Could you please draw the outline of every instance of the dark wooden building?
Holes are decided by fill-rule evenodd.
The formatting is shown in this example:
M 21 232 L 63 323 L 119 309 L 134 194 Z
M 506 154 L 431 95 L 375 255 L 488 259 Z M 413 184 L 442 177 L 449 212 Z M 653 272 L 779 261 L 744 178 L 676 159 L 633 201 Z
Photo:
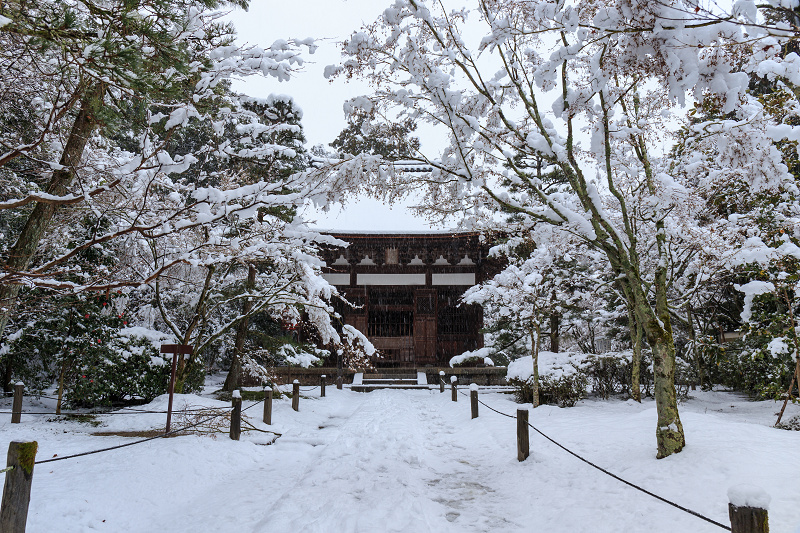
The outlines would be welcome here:
M 483 346 L 482 311 L 479 306 L 459 305 L 460 297 L 470 287 L 484 280 L 493 262 L 486 260 L 489 247 L 478 233 L 329 233 L 333 236 L 351 244 L 346 248 L 330 248 L 323 251 L 324 277 L 342 293 L 356 308 L 344 306 L 340 309 L 345 322 L 354 326 L 368 337 L 382 356 L 374 360 L 378 366 L 407 366 L 446 365 L 451 357 Z

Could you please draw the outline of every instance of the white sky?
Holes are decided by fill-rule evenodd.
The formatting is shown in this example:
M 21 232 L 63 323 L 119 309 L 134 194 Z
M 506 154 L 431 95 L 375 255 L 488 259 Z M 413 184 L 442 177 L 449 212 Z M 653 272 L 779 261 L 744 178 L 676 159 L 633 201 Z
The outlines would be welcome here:
M 237 28 L 240 42 L 266 47 L 278 39 L 313 37 L 318 40 L 319 48 L 314 55 L 305 55 L 306 65 L 289 83 L 256 77 L 234 84 L 234 89 L 253 96 L 264 97 L 271 93 L 291 95 L 304 113 L 302 122 L 309 147 L 318 144 L 328 145 L 346 125 L 341 105 L 346 99 L 371 92 L 369 85 L 359 81 L 348 82 L 340 78 L 330 82 L 322 76 L 326 65 L 340 62 L 339 42 L 366 23 L 372 22 L 391 4 L 391 0 L 298 0 L 286 1 L 252 0 L 249 11 L 236 10 L 229 17 Z M 306 218 L 317 221 L 318 226 L 326 229 L 381 230 L 426 230 L 431 228 L 426 221 L 415 217 L 400 205 L 392 209 L 375 200 L 363 199 L 349 204 L 345 210 L 334 206 L 329 213 L 308 212 Z

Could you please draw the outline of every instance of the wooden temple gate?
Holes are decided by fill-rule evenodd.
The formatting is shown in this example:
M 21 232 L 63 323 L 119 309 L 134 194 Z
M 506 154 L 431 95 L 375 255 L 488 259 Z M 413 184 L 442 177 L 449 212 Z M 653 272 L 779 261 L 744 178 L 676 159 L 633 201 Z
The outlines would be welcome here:
M 479 233 L 433 233 L 415 234 L 329 233 L 335 237 L 351 244 L 346 248 L 331 247 L 322 252 L 326 265 L 324 277 L 358 308 L 345 307 L 341 310 L 345 323 L 351 324 L 365 334 L 382 355 L 374 360 L 377 365 L 410 367 L 446 364 L 452 356 L 483 346 L 481 307 L 459 305 L 460 296 L 471 286 L 481 282 L 493 263 L 486 260 L 488 244 L 482 243 Z

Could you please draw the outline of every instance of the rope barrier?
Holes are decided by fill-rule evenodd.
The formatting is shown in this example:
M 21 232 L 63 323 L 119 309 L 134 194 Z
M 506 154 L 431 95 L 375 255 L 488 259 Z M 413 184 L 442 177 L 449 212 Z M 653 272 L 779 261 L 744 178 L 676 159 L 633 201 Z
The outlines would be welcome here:
M 0 469 L 0 474 L 6 473 L 11 471 L 16 467 L 12 465 L 3 469 Z
M 134 412 L 124 411 L 96 412 L 60 412 L 62 413 L 48 412 L 22 411 L 21 414 L 26 415 L 44 415 L 67 416 L 95 416 L 118 415 L 147 414 L 166 414 L 166 411 L 138 411 Z M 0 411 L 0 414 L 13 414 L 13 411 Z
M 242 412 L 246 411 L 251 408 L 256 406 L 257 405 L 262 405 L 260 404 L 264 402 L 256 402 L 251 405 L 247 407 L 242 409 Z
M 33 464 L 42 464 L 85 456 L 104 452 L 131 446 L 176 434 L 200 425 L 220 416 L 220 414 L 216 414 L 194 424 L 159 435 L 124 444 L 106 448 L 61 457 L 57 457 L 40 461 L 37 461 Z
M 528 421 L 528 426 L 544 438 L 571 455 L 607 475 L 639 491 L 687 513 L 728 531 L 731 531 L 731 527 L 718 522 L 699 513 L 667 499 L 637 485 L 599 466 L 566 447 L 547 435 Z M 514 419 L 516 417 L 495 409 L 479 399 L 478 402 L 490 410 L 503 416 Z M 460 395 L 469 396 L 463 392 L 459 390 Z

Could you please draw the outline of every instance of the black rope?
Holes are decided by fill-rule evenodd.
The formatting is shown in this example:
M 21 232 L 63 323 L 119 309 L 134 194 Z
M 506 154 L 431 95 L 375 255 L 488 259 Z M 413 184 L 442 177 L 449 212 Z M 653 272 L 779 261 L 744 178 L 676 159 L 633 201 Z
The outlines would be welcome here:
M 115 411 L 85 412 L 63 412 L 59 413 L 51 412 L 46 412 L 22 411 L 21 414 L 32 415 L 79 416 L 95 416 L 118 415 L 151 414 L 167 414 L 167 411 L 139 410 L 134 410 L 125 408 L 125 410 Z M 207 408 L 185 409 L 173 409 L 173 413 L 180 412 L 195 412 L 206 411 L 213 409 L 223 410 L 226 408 L 212 407 Z M 0 411 L 0 414 L 13 414 L 13 411 Z
M 242 408 L 242 412 L 246 411 L 251 408 L 257 406 L 255 405 L 259 405 L 264 402 L 256 402 L 249 406 L 243 409 Z M 266 401 L 265 399 L 264 401 Z
M 187 430 L 205 423 L 222 415 L 220 414 L 216 414 L 194 424 L 159 435 L 120 445 L 66 456 L 53 458 L 35 462 L 34 464 L 42 464 L 79 457 L 118 449 L 166 437 Z
M 227 408 L 223 407 L 206 407 L 204 408 L 200 408 L 182 409 L 177 408 L 173 408 L 173 413 L 178 412 L 195 412 L 206 411 L 210 409 L 218 409 L 223 410 Z M 130 407 L 124 407 L 121 411 L 124 410 L 123 414 L 128 412 L 137 413 L 149 413 L 166 414 L 168 411 L 155 411 L 138 409 Z M 113 414 L 120 413 L 120 411 L 114 411 L 115 412 L 110 412 L 107 414 Z
M 547 435 L 528 421 L 528 426 L 540 435 L 555 445 L 571 455 L 605 474 L 625 484 L 650 496 L 676 508 L 694 516 L 728 531 L 731 531 L 731 527 L 718 522 L 699 513 L 667 499 L 639 486 L 599 466 L 566 447 Z M 515 416 L 504 413 L 493 408 L 479 399 L 478 402 L 494 412 L 509 418 L 516 418 Z M 463 391 L 457 391 L 463 395 L 467 396 Z

